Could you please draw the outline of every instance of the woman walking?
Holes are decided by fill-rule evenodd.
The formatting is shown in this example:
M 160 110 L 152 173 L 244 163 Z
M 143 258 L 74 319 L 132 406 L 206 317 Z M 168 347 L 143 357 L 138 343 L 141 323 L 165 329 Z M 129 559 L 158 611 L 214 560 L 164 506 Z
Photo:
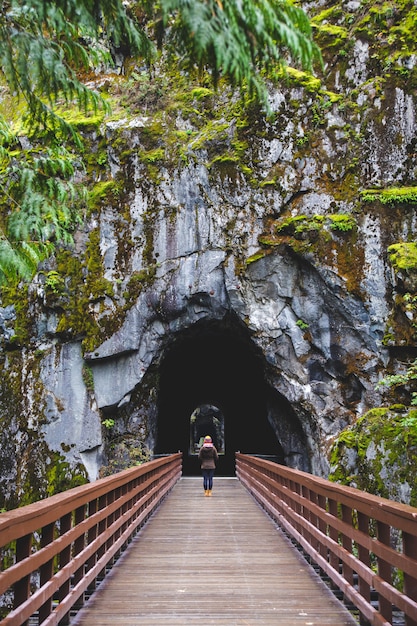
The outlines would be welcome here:
M 203 476 L 203 483 L 205 496 L 212 496 L 213 481 L 218 455 L 216 447 L 213 445 L 212 438 L 208 435 L 204 438 L 204 442 L 199 452 L 199 459 L 201 463 L 201 468 Z

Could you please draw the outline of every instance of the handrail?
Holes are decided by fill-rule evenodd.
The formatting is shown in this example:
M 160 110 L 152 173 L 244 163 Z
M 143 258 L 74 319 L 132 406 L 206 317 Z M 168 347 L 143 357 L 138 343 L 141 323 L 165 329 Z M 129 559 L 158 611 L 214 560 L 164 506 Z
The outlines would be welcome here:
M 67 491 L 27 506 L 0 514 L 0 552 L 2 567 L 0 575 L 0 596 L 3 602 L 10 601 L 10 611 L 0 622 L 0 626 L 15 626 L 28 625 L 30 616 L 43 626 L 69 623 L 69 612 L 72 607 L 82 607 L 85 592 L 93 590 L 97 582 L 105 576 L 106 569 L 110 567 L 175 483 L 181 476 L 181 452 L 130 468 L 119 473 Z
M 361 624 L 370 624 L 374 626 L 388 626 L 393 623 L 393 610 L 403 612 L 406 626 L 417 626 L 417 509 L 413 507 L 375 496 L 350 487 L 342 486 L 321 478 L 268 461 L 244 454 L 236 453 L 236 473 L 238 478 L 266 510 L 328 576 L 333 583 L 360 612 Z

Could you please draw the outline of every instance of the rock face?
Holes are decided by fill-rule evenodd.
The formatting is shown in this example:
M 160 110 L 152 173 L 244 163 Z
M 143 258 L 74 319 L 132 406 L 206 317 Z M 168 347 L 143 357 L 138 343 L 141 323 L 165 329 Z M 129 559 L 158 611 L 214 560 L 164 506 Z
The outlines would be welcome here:
M 382 400 L 376 384 L 386 372 L 400 369 L 390 346 L 409 346 L 415 339 L 405 331 L 414 322 L 395 309 L 393 296 L 401 291 L 401 279 L 390 263 L 387 246 L 415 237 L 415 204 L 402 202 L 385 204 L 379 195 L 366 203 L 364 189 L 409 186 L 415 175 L 415 99 L 402 77 L 376 78 L 369 41 L 358 35 L 339 65 L 324 44 L 326 80 L 311 83 L 306 75 L 290 74 L 287 85 L 271 88 L 271 118 L 252 108 L 242 112 L 232 94 L 189 95 L 187 106 L 164 108 L 102 125 L 89 139 L 92 154 L 105 140 L 107 169 L 91 175 L 90 185 L 107 180 L 109 193 L 102 195 L 77 239 L 72 258 L 82 259 L 78 279 L 58 257 L 56 266 L 67 278 L 60 294 L 50 294 L 41 273 L 30 287 L 27 308 L 33 322 L 27 348 L 10 345 L 16 323 L 13 306 L 0 309 L 0 330 L 3 336 L 3 379 L 0 398 L 3 416 L 9 415 L 10 401 L 24 407 L 26 428 L 36 430 L 41 441 L 72 467 L 82 464 L 90 480 L 98 478 L 101 466 L 112 464 L 121 446 L 154 454 L 183 450 L 187 458 L 191 416 L 199 406 L 212 405 L 224 419 L 225 471 L 229 471 L 234 450 L 267 454 L 291 466 L 326 476 L 329 471 L 329 447 L 341 431 Z M 2 485 L 6 502 L 16 497 L 11 486 L 19 471 L 3 447 L 1 464 L 10 469 Z M 3 439 L 14 436 L 16 449 L 26 446 L 16 415 L 3 420 Z M 94 257 L 100 270 L 101 293 L 93 293 L 91 262 Z M 318 15 L 316 23 L 325 33 L 328 22 Z M 82 309 L 76 322 L 77 288 Z M 350 3 L 344 15 L 360 11 Z M 341 29 L 340 15 L 332 21 Z M 192 458 L 186 470 L 195 471 Z M 388 329 L 395 338 L 387 341 Z

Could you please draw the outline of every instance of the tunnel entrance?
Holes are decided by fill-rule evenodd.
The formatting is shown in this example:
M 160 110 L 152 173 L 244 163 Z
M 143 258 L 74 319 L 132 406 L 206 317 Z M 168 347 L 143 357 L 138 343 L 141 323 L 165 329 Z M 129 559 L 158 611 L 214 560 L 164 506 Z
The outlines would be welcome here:
M 216 475 L 235 475 L 235 451 L 269 456 L 280 462 L 284 462 L 282 448 L 268 419 L 267 406 L 268 389 L 264 374 L 265 362 L 262 354 L 251 340 L 247 330 L 237 322 L 229 319 L 225 321 L 206 321 L 198 323 L 177 335 L 163 356 L 160 366 L 157 427 L 155 453 L 162 454 L 182 451 L 184 460 L 183 475 L 200 475 L 198 459 L 199 439 L 209 433 L 219 447 L 220 456 Z M 222 423 L 216 432 L 216 419 Z
M 197 454 L 203 444 L 204 437 L 207 435 L 211 436 L 214 444 L 219 454 L 225 454 L 224 425 L 224 417 L 220 409 L 212 405 L 205 404 L 196 408 L 193 412 L 190 419 L 190 445 L 188 451 L 189 455 Z

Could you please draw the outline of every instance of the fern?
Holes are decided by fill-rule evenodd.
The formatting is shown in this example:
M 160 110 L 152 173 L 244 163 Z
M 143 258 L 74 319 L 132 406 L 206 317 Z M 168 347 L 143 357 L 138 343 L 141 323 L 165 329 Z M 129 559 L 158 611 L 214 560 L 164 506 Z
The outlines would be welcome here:
M 218 0 L 162 0 L 161 5 L 163 14 L 161 30 L 166 29 L 167 38 L 176 43 L 176 48 L 182 55 L 182 60 L 186 67 L 196 63 L 200 69 L 207 67 L 212 70 L 215 83 L 220 76 L 226 76 L 233 85 L 245 87 L 254 94 L 266 105 L 267 99 L 267 91 L 262 72 L 267 71 L 274 65 L 286 65 L 291 58 L 305 69 L 311 71 L 315 60 L 320 60 L 320 53 L 313 41 L 310 23 L 305 13 L 288 0 L 229 0 L 223 3 Z
M 39 263 L 50 255 L 53 246 L 46 244 L 41 244 L 38 242 L 11 242 L 4 234 L 0 232 L 0 286 L 9 283 L 14 283 L 22 279 L 26 280 L 30 280 L 37 268 Z
M 117 47 L 122 43 L 134 54 L 142 54 L 149 58 L 152 50 L 152 43 L 127 15 L 121 0 L 108 0 L 92 4 L 90 0 L 56 0 L 48 3 L 43 0 L 11 0 L 0 7 L 0 67 L 11 90 L 25 99 L 29 112 L 27 120 L 33 131 L 39 125 L 74 136 L 72 127 L 59 117 L 54 109 L 57 100 L 62 98 L 67 102 L 76 102 L 79 107 L 85 110 L 106 105 L 103 99 L 79 80 L 77 73 L 80 69 L 94 69 L 101 60 L 109 65 L 111 59 L 107 43 Z
M 2 156 L 3 165 L 0 175 L 0 211 L 5 217 L 3 230 L 0 234 L 0 284 L 10 279 L 26 279 L 31 276 L 38 262 L 60 242 L 68 244 L 72 243 L 72 234 L 76 226 L 80 223 L 79 208 L 83 206 L 86 200 L 86 190 L 73 182 L 75 172 L 74 157 L 62 147 L 50 147 L 43 150 L 35 148 L 24 151 L 16 151 L 11 134 L 3 133 L 0 137 L 0 144 L 3 135 Z M 6 138 L 11 145 L 7 147 Z

